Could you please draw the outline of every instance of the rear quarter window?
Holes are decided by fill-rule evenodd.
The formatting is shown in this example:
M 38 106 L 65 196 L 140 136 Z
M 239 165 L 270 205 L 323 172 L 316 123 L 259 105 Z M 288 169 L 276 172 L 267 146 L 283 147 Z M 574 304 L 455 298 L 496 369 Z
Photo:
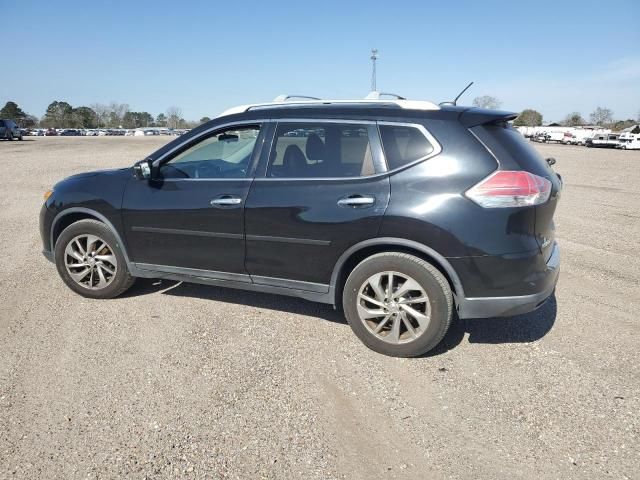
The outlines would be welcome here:
M 388 168 L 390 171 L 426 157 L 434 151 L 434 147 L 425 136 L 420 129 L 412 126 L 398 125 L 379 125 L 379 128 Z
M 507 126 L 487 124 L 474 127 L 471 129 L 495 157 L 504 169 L 521 169 L 544 177 L 549 175 L 551 169 L 543 158 L 514 128 Z

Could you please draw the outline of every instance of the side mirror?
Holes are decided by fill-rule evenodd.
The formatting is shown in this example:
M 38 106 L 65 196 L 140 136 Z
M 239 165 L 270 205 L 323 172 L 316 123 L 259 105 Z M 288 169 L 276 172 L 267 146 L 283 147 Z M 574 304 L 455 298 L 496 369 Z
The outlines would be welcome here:
M 134 173 L 137 179 L 142 180 L 148 180 L 152 179 L 153 175 L 152 176 L 153 170 L 153 163 L 152 159 L 148 158 L 135 164 L 133 168 L 134 169 Z
M 552 157 L 548 157 L 550 158 L 546 158 L 546 161 L 549 166 L 553 166 L 556 162 L 556 159 Z

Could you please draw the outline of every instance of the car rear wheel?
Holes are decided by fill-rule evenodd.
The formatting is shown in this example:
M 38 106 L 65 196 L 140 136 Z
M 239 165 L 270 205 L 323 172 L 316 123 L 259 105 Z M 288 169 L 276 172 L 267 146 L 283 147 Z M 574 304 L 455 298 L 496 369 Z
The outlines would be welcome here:
M 346 318 L 352 329 L 364 344 L 375 351 L 386 355 L 402 357 L 414 357 L 430 351 L 442 340 L 450 325 L 452 317 L 453 305 L 451 290 L 445 277 L 431 264 L 413 255 L 396 252 L 374 254 L 356 266 L 347 279 L 343 293 L 343 307 Z
M 94 220 L 86 219 L 72 224 L 61 233 L 55 245 L 55 260 L 58 272 L 65 283 L 74 291 L 85 297 L 105 299 L 117 297 L 133 285 L 135 278 L 130 275 L 120 246 L 115 236 L 105 224 Z

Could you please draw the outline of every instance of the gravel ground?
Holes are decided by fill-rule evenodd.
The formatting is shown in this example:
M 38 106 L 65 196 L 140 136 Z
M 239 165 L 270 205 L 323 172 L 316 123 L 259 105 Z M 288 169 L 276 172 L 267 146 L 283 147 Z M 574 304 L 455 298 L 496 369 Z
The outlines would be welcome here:
M 556 218 L 563 265 L 555 299 L 535 313 L 511 318 L 456 322 L 436 353 L 421 359 L 386 358 L 366 349 L 331 307 L 290 298 L 169 282 L 141 281 L 123 298 L 99 302 L 74 295 L 57 276 L 54 266 L 42 258 L 37 219 L 43 192 L 66 175 L 91 169 L 129 165 L 167 141 L 167 137 L 30 138 L 23 142 L 0 142 L 3 183 L 0 204 L 0 478 L 303 478 L 308 479 L 439 478 L 640 478 L 640 380 L 637 313 L 640 306 L 640 151 L 616 151 L 536 144 L 543 155 L 556 157 L 566 185 Z

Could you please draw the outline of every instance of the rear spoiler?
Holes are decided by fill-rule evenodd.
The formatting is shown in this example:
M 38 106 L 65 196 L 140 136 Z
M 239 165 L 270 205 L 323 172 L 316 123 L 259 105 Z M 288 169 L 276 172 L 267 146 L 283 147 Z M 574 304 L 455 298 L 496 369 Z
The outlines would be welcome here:
M 459 115 L 460 122 L 468 128 L 474 127 L 480 125 L 491 124 L 495 125 L 502 124 L 514 120 L 519 114 L 511 112 L 475 108 L 471 108 L 464 111 Z

